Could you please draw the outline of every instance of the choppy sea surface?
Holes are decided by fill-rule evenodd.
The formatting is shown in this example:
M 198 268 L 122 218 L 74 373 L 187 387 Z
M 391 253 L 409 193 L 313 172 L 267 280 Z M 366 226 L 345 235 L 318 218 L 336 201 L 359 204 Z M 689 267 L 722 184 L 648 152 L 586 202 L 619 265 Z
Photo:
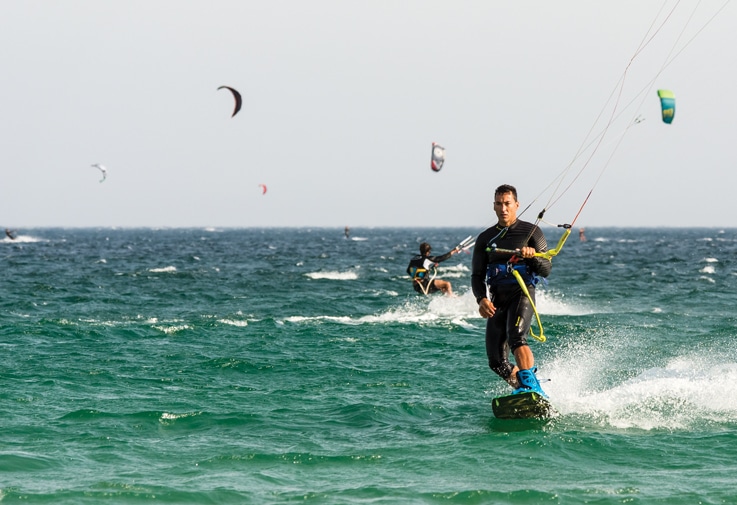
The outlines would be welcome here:
M 537 293 L 547 343 L 532 342 L 541 379 L 559 415 L 547 421 L 505 421 L 494 418 L 490 399 L 509 390 L 486 366 L 483 324 L 470 291 L 470 255 L 460 254 L 441 264 L 440 276 L 451 281 L 457 297 L 416 295 L 404 271 L 420 242 L 428 241 L 439 254 L 478 229 L 354 229 L 348 239 L 341 229 L 23 229 L 15 240 L 0 239 L 0 501 L 8 503 L 92 504 L 105 503 L 259 504 L 737 504 L 737 229 L 587 229 L 585 243 L 572 236 L 554 263 L 548 286 Z M 544 229 L 551 244 L 560 236 L 556 229 Z

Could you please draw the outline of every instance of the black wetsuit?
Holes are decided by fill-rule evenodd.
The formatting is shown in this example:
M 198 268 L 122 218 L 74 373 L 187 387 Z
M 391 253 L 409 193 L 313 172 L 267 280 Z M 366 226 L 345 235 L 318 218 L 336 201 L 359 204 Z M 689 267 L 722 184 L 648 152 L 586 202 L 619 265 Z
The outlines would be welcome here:
M 453 250 L 439 256 L 428 256 L 416 255 L 410 261 L 406 271 L 413 279 L 413 287 L 418 293 L 425 294 L 435 293 L 439 290 L 435 285 L 434 280 L 431 281 L 432 277 L 430 271 L 436 264 L 451 258 Z M 424 271 L 422 275 L 418 275 L 414 272 L 418 269 Z
M 497 225 L 487 229 L 478 236 L 472 259 L 472 289 L 477 301 L 488 296 L 497 309 L 495 315 L 487 320 L 486 333 L 486 348 L 490 368 L 506 380 L 511 374 L 513 366 L 509 361 L 509 354 L 519 347 L 527 344 L 526 337 L 529 330 L 534 312 L 530 303 L 513 275 L 508 271 L 509 254 L 487 251 L 494 243 L 497 248 L 514 250 L 529 246 L 534 247 L 537 252 L 547 252 L 547 243 L 542 231 L 532 223 L 518 220 L 506 229 Z M 539 276 L 548 277 L 552 267 L 550 260 L 536 257 L 528 259 L 521 259 L 513 265 L 523 279 L 534 302 L 535 292 L 534 287 Z

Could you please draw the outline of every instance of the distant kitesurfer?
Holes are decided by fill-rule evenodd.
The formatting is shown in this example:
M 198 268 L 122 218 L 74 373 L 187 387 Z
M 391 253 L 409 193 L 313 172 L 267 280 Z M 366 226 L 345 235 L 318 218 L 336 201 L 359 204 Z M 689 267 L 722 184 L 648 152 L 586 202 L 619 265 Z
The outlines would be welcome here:
M 420 254 L 415 256 L 411 259 L 406 271 L 412 277 L 413 283 L 413 287 L 417 292 L 425 295 L 439 291 L 447 295 L 453 295 L 452 287 L 450 282 L 445 280 L 435 278 L 435 269 L 439 263 L 445 261 L 461 250 L 457 247 L 441 256 L 430 256 L 432 248 L 429 243 L 423 242 L 419 246 Z
M 582 242 L 586 242 L 587 240 L 585 236 L 585 228 L 580 228 L 579 231 L 579 240 Z
M 478 303 L 480 315 L 487 319 L 486 330 L 486 349 L 490 368 L 514 388 L 516 392 L 535 391 L 545 396 L 535 374 L 534 357 L 526 339 L 534 313 L 535 286 L 541 277 L 547 277 L 553 268 L 549 259 L 535 257 L 535 252 L 547 252 L 547 243 L 543 233 L 537 225 L 516 219 L 519 206 L 516 189 L 509 185 L 501 185 L 496 189 L 494 197 L 494 209 L 499 222 L 478 235 L 476 243 L 484 246 L 475 248 L 472 259 L 472 289 Z M 516 270 L 520 275 L 530 295 L 529 300 L 512 271 Z M 511 364 L 509 360 L 510 351 L 514 356 L 516 365 Z M 497 251 L 497 249 L 514 250 L 513 254 Z
M 346 225 L 344 230 L 345 236 L 345 238 L 350 238 L 350 228 L 347 226 Z
M 6 236 L 12 240 L 15 240 L 17 236 L 17 233 L 14 231 L 6 228 L 5 231 Z

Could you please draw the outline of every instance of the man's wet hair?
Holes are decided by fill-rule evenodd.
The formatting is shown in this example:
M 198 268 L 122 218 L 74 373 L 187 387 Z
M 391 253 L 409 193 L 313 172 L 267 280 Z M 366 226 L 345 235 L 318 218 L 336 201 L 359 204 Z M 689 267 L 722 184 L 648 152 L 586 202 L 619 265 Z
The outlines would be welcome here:
M 517 191 L 515 187 L 511 185 L 505 184 L 503 184 L 496 188 L 495 193 L 495 197 L 498 195 L 508 193 L 512 193 L 515 201 L 517 201 L 518 197 L 517 196 Z
M 431 250 L 431 247 L 429 243 L 424 242 L 420 244 L 419 248 L 421 255 L 425 256 L 429 254 Z

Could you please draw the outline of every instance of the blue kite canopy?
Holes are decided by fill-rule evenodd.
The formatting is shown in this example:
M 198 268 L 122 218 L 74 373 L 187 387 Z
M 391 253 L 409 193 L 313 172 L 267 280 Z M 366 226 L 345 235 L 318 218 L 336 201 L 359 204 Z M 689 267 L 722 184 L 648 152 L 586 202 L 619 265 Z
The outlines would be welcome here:
M 668 90 L 658 90 L 657 92 L 661 102 L 662 115 L 662 119 L 665 123 L 669 124 L 673 121 L 675 113 L 675 95 L 672 91 Z

